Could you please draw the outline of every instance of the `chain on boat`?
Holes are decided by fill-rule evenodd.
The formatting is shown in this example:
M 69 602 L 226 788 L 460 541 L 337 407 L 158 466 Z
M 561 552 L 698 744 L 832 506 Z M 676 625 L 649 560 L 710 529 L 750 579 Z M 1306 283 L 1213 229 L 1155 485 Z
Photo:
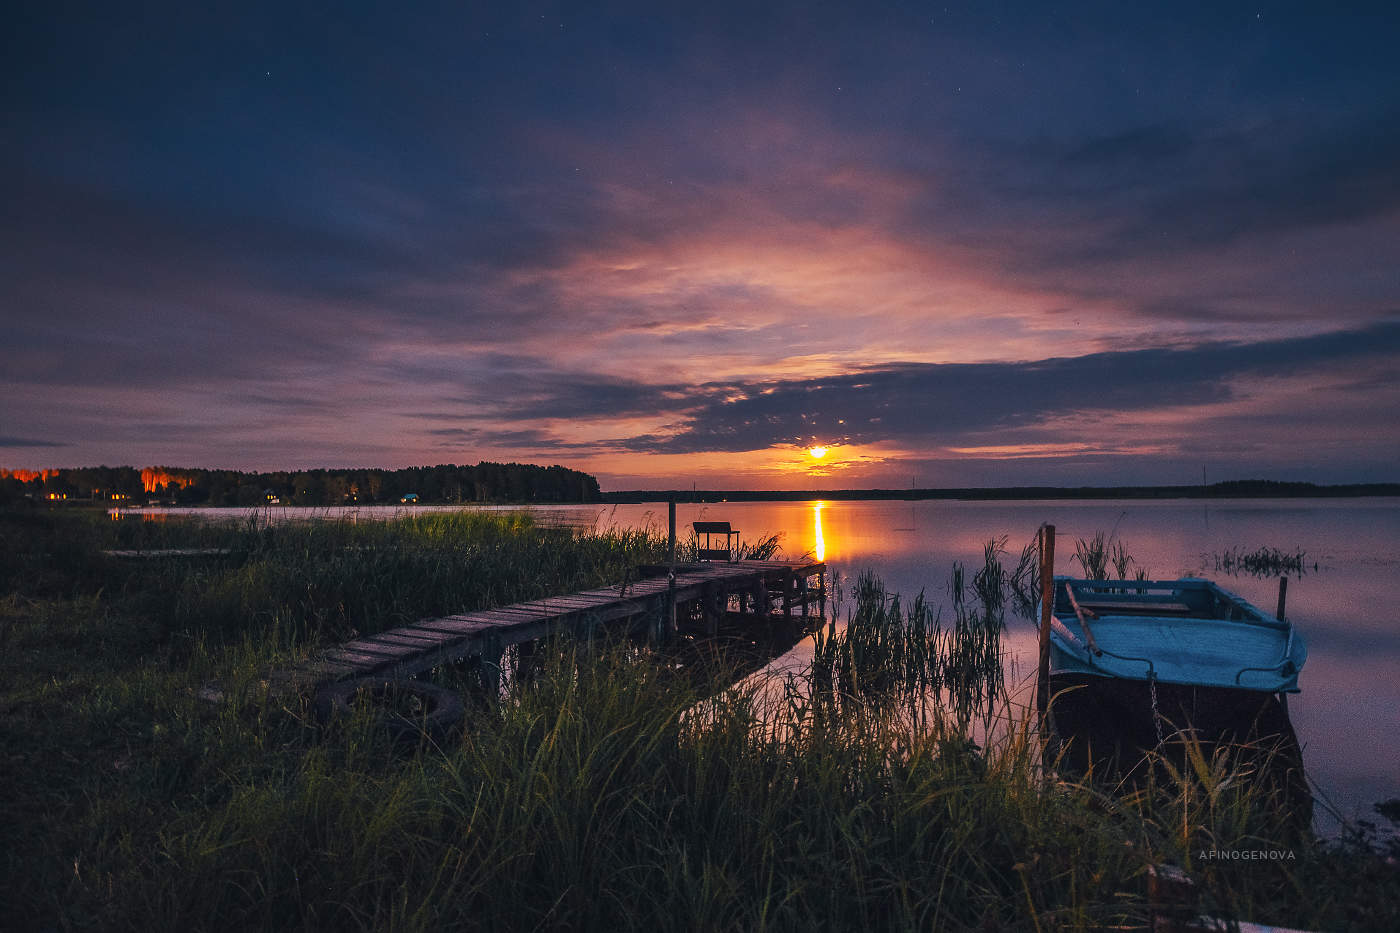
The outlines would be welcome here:
M 1158 704 L 1157 685 L 1157 680 L 1155 675 L 1148 675 L 1151 707 L 1153 722 L 1157 737 L 1157 747 L 1160 748 L 1164 743 L 1164 736 L 1161 724 L 1161 717 Z

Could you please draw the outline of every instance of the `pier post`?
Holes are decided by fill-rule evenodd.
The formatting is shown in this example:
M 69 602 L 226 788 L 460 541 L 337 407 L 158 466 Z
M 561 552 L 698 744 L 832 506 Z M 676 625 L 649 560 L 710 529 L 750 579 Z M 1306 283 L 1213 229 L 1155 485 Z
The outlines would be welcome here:
M 517 643 L 515 678 L 517 682 L 531 679 L 540 670 L 541 660 L 538 639 Z
M 720 618 L 724 607 L 720 606 L 724 599 L 723 592 L 718 584 L 710 583 L 703 587 L 700 603 L 704 633 L 711 638 L 717 635 Z
M 677 630 L 675 586 L 676 570 L 676 502 L 674 494 L 668 498 L 668 579 L 667 596 L 663 612 L 663 641 L 668 640 Z
M 1054 601 L 1054 565 L 1055 525 L 1045 524 L 1039 529 L 1040 549 L 1041 612 L 1039 638 L 1039 657 L 1037 687 L 1037 708 L 1042 730 L 1049 699 L 1049 674 L 1050 632 Z
M 771 604 L 766 579 L 761 575 L 753 582 L 752 593 L 755 615 L 767 616 L 771 610 Z
M 494 704 L 500 702 L 502 683 L 502 667 L 504 660 L 504 651 L 499 646 L 499 642 L 493 642 L 481 659 L 480 670 L 483 694 L 488 703 Z
M 477 646 L 477 650 L 459 663 L 459 669 L 468 674 L 471 680 L 475 681 L 469 691 L 485 702 L 493 704 L 499 702 L 502 683 L 502 666 L 505 656 L 504 646 L 499 636 L 491 633 L 482 637 Z
M 1280 621 L 1284 621 L 1286 596 L 1288 579 L 1287 576 L 1281 576 L 1279 580 L 1279 586 L 1277 603 L 1276 618 Z

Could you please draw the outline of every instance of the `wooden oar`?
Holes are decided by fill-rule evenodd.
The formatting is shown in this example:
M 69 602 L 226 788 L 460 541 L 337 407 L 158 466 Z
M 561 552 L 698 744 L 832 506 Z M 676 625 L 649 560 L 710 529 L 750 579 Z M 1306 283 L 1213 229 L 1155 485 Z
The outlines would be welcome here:
M 1071 584 L 1067 582 L 1065 586 L 1068 597 L 1084 633 L 1090 650 L 1097 656 L 1101 656 L 1103 652 L 1098 647 L 1091 629 L 1088 623 L 1087 617 L 1098 617 L 1093 611 L 1081 608 L 1076 598 Z

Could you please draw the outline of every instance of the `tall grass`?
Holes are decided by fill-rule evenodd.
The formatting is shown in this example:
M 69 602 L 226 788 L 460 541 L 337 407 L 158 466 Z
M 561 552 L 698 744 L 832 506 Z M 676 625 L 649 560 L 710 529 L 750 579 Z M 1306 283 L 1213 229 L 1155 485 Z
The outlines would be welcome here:
M 119 565 L 100 557 L 99 539 L 75 558 L 106 578 L 100 589 L 55 566 L 43 594 L 14 588 L 0 603 L 9 633 L 0 657 L 0 779 L 0 900 L 16 928 L 363 929 L 1089 929 L 1146 923 L 1145 867 L 1168 859 L 1202 873 L 1213 910 L 1312 928 L 1395 929 L 1400 883 L 1361 853 L 1298 844 L 1294 863 L 1201 864 L 1194 848 L 1272 845 L 1269 805 L 1239 760 L 1206 758 L 1163 775 L 1158 786 L 1116 793 L 1043 770 L 1034 726 L 1004 699 L 968 694 L 1005 727 L 987 731 L 949 699 L 949 683 L 985 663 L 1006 604 L 998 550 L 962 585 L 953 617 L 943 623 L 916 599 L 907 612 L 873 579 L 861 580 L 852 614 L 855 641 L 824 642 L 833 660 L 825 696 L 809 675 L 785 693 L 748 678 L 737 688 L 722 667 L 707 683 L 668 670 L 647 647 L 620 640 L 585 651 L 565 641 L 542 648 L 533 677 L 510 678 L 501 702 L 476 706 L 458 736 L 404 753 L 365 710 L 331 728 L 318 725 L 304 698 L 268 699 L 259 675 L 311 640 L 430 599 L 491 598 L 603 575 L 626 557 L 659 560 L 656 537 L 540 537 L 527 521 L 401 529 L 235 530 L 235 538 L 291 562 L 294 582 L 242 580 L 262 560 L 253 550 L 225 562 Z M 452 559 L 479 553 L 493 579 L 452 590 Z M 944 700 L 910 716 L 907 694 L 932 686 L 936 674 Z M 267 637 L 282 615 L 302 626 L 288 648 Z M 227 612 L 217 623 L 194 628 L 195 606 Z M 186 608 L 162 615 L 157 603 L 172 593 L 187 594 Z M 469 674 L 447 668 L 433 675 L 445 686 L 464 686 Z M 240 601 L 243 629 L 211 593 Z M 218 679 L 222 698 L 205 700 L 207 679 Z M 416 539 L 434 556 L 408 556 Z M 344 612 L 321 601 L 348 599 Z
M 12 591 L 33 595 L 119 593 L 143 602 L 146 614 L 166 630 L 215 640 L 254 637 L 288 647 L 347 638 L 402 625 L 427 616 L 480 609 L 622 581 L 633 566 L 662 559 L 666 541 L 651 531 L 614 530 L 593 534 L 537 525 L 527 513 L 459 511 L 407 514 L 393 521 L 358 522 L 350 519 L 274 523 L 254 512 L 244 522 L 117 522 L 62 518 L 47 534 L 62 547 L 34 543 L 5 549 L 13 561 Z M 225 549 L 226 556 L 125 559 L 104 556 L 103 549 L 162 549 L 197 547 Z

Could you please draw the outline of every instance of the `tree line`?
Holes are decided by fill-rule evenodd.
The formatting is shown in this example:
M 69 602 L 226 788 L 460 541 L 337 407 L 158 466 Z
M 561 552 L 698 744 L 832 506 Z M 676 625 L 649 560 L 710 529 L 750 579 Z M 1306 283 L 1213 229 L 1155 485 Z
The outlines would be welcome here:
M 1219 482 L 1210 485 L 1061 487 L 1037 486 L 1006 487 L 825 489 L 785 490 L 614 490 L 603 495 L 603 502 L 618 504 L 660 502 L 712 503 L 726 501 L 903 500 L 1169 499 L 1186 498 L 1275 498 L 1400 496 L 1400 483 L 1381 483 L 1322 485 L 1312 483 L 1248 479 Z
M 481 462 L 473 466 L 449 464 L 398 469 L 325 469 L 261 472 L 168 467 L 95 467 L 0 471 L 0 501 L 31 500 L 158 501 L 190 505 L 252 506 L 270 503 L 316 506 L 399 503 L 405 499 L 422 503 L 549 503 L 598 502 L 601 498 L 598 480 L 590 474 L 556 465 L 546 467 L 530 464 Z

